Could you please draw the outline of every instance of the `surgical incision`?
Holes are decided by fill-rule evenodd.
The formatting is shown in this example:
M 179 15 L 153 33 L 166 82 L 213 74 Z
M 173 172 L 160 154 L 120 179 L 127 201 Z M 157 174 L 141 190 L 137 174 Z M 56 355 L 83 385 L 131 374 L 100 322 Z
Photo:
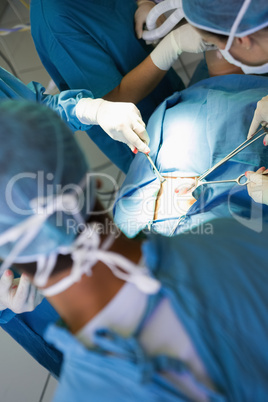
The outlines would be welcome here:
M 192 192 L 194 190 L 194 186 L 196 182 L 196 178 L 192 177 L 174 177 L 164 176 L 166 179 L 166 181 L 162 183 L 156 199 L 154 215 L 154 220 L 166 219 L 175 217 L 179 217 L 186 214 L 190 207 L 195 203 L 196 199 L 193 197 Z M 182 190 L 178 193 L 174 192 L 176 188 Z M 191 190 L 185 193 L 184 189 L 188 189 L 191 188 Z

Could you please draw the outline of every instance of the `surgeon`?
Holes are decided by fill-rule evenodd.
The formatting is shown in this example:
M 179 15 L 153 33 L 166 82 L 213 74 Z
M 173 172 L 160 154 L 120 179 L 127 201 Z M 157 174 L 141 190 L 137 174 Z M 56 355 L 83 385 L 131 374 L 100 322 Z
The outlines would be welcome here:
M 95 98 L 103 98 L 110 101 L 133 102 L 139 109 L 145 124 L 154 110 L 166 97 L 184 88 L 182 81 L 174 71 L 170 69 L 182 51 L 201 52 L 206 48 L 199 35 L 191 27 L 178 33 L 178 39 L 173 41 L 173 49 L 166 49 L 165 43 L 151 53 L 152 49 L 136 37 L 134 27 L 134 14 L 137 8 L 136 0 L 107 0 L 99 2 L 95 0 L 85 1 L 79 0 L 74 3 L 72 0 L 31 0 L 31 31 L 37 51 L 44 66 L 60 90 L 83 88 L 89 89 Z M 96 127 L 88 132 L 91 138 L 106 155 L 126 173 L 134 156 L 129 149 L 120 145 L 121 151 L 114 152 L 115 144 L 101 132 L 100 128 Z
M 188 22 L 198 31 L 204 41 L 216 45 L 221 53 L 222 57 L 234 67 L 232 71 L 228 65 L 222 64 L 217 51 L 217 58 L 213 57 L 215 52 L 209 52 L 207 55 L 207 61 L 211 75 L 228 74 L 233 73 L 237 74 L 241 73 L 250 74 L 268 74 L 268 13 L 267 2 L 264 0 L 245 0 L 209 1 L 205 0 L 201 1 L 183 0 L 181 2 L 171 2 L 165 0 L 173 9 L 180 4 L 180 6 L 177 11 L 182 8 L 180 15 L 185 17 Z M 257 108 L 248 133 L 249 139 L 262 121 L 260 117 L 267 122 L 268 116 L 268 102 L 261 99 L 260 104 Z M 145 37 L 152 33 L 142 32 L 140 23 L 147 17 L 148 10 L 152 9 L 152 2 L 141 2 L 139 18 L 137 22 L 139 35 Z M 172 54 L 172 35 L 168 35 L 166 42 L 167 53 Z M 158 66 L 162 68 L 160 64 Z
M 239 75 L 211 77 L 169 97 L 153 114 L 147 126 L 147 130 L 150 137 L 151 158 L 165 181 L 161 183 L 145 156 L 139 152 L 131 165 L 117 196 L 114 207 L 114 221 L 127 237 L 134 237 L 142 231 L 155 232 L 170 236 L 197 227 L 201 224 L 209 230 L 209 222 L 216 217 L 226 217 L 235 216 L 240 219 L 251 220 L 252 210 L 267 217 L 267 208 L 252 201 L 250 187 L 240 186 L 235 183 L 214 183 L 212 181 L 235 179 L 246 172 L 256 172 L 260 167 L 268 165 L 268 149 L 263 144 L 263 136 L 207 176 L 204 180 L 212 183 L 203 185 L 192 192 L 184 194 L 175 191 L 193 183 L 201 175 L 213 166 L 247 139 L 247 132 L 254 113 L 255 104 L 268 90 L 267 77 Z
M 120 85 L 122 78 L 144 60 L 149 54 L 152 49 L 147 46 L 143 46 L 143 42 L 137 40 L 133 26 L 133 17 L 137 6 L 135 0 L 107 0 L 100 2 L 91 0 L 86 3 L 82 0 L 77 1 L 75 5 L 72 1 L 52 0 L 36 0 L 31 2 L 31 32 L 41 60 L 60 90 L 81 87 L 90 89 L 95 97 L 103 97 L 114 90 L 114 97 L 131 96 Z M 156 91 L 141 104 L 140 110 L 146 122 L 155 108 L 165 97 L 182 88 L 181 80 L 174 71 L 171 71 L 164 80 Z M 137 79 L 136 85 L 140 85 Z
M 228 0 L 224 2 L 219 0 L 215 1 L 202 1 L 182 0 L 182 5 L 185 16 L 189 23 L 196 28 L 204 40 L 209 41 L 217 46 L 225 59 L 231 63 L 241 68 L 245 74 L 264 74 L 268 73 L 268 9 L 266 0 Z M 261 122 L 258 118 L 258 113 L 253 120 L 248 134 L 249 138 L 256 130 L 256 128 Z M 268 113 L 267 102 L 263 106 L 266 112 L 266 118 Z
M 91 92 L 84 90 L 68 90 L 53 96 L 44 94 L 45 90 L 40 84 L 33 82 L 26 86 L 4 69 L 0 67 L 0 101 L 9 99 L 16 100 L 26 100 L 41 103 L 55 110 L 73 131 L 89 129 L 92 124 L 100 124 L 115 143 L 126 144 L 127 148 L 132 149 L 136 148 L 143 152 L 149 152 L 148 144 L 149 140 L 145 129 L 145 125 L 137 108 L 132 103 L 117 103 L 91 98 Z M 0 285 L 0 323 L 5 331 L 11 334 L 13 338 L 18 339 L 30 353 L 52 373 L 57 376 L 59 372 L 61 357 L 58 352 L 54 357 L 54 351 L 50 348 L 46 348 L 43 339 L 38 335 L 44 328 L 44 322 L 52 317 L 58 317 L 55 311 L 43 300 L 42 306 L 38 307 L 43 318 L 43 324 L 38 325 L 38 320 L 26 313 L 20 321 L 11 310 L 5 310 L 8 304 L 16 313 L 31 311 L 42 299 L 39 294 L 33 291 L 28 294 L 28 278 L 22 277 L 20 290 L 13 299 L 6 293 L 7 289 L 18 286 L 18 278 L 14 282 L 11 270 L 8 276 L 2 279 Z M 29 324 L 34 330 L 34 344 L 31 340 L 32 334 L 26 329 Z M 114 149 L 121 150 L 120 145 L 116 145 Z M 23 339 L 22 333 L 25 335 L 25 346 Z M 16 154 L 19 146 L 15 146 Z M 20 132 L 19 124 L 16 129 Z M 26 299 L 25 304 L 21 301 Z M 46 352 L 42 351 L 45 347 Z
M 145 129 L 145 124 L 142 120 L 139 110 L 133 104 L 109 102 L 102 99 L 92 99 L 92 92 L 85 90 L 68 90 L 54 96 L 45 94 L 45 89 L 40 83 L 32 82 L 26 86 L 19 80 L 0 66 L 0 99 L 25 99 L 42 103 L 57 111 L 57 112 L 73 131 L 89 129 L 93 125 L 99 124 L 103 129 L 111 138 L 124 143 L 132 150 L 136 148 L 142 152 L 149 152 L 148 145 L 149 139 Z
M 184 14 L 182 8 L 182 0 L 160 0 L 156 6 L 155 2 L 146 0 L 141 0 L 137 2 L 138 8 L 135 14 L 135 29 L 138 37 L 144 39 L 148 43 L 157 43 L 179 24 L 185 23 Z M 216 46 L 211 46 L 211 50 L 204 53 L 204 58 L 199 63 L 189 81 L 188 87 L 201 80 L 214 76 L 230 74 L 243 74 L 242 69 L 226 61 L 219 51 Z M 188 38 L 189 42 L 192 39 Z
M 13 262 L 21 272 L 25 272 L 60 314 L 62 321 L 49 326 L 45 332 L 45 339 L 62 352 L 64 357 L 59 382 L 54 401 L 146 401 L 264 401 L 267 394 L 267 354 L 263 352 L 267 346 L 267 243 L 268 226 L 260 218 L 261 233 L 252 230 L 233 219 L 216 219 L 213 223 L 213 233 L 209 235 L 196 235 L 189 233 L 171 238 L 151 236 L 145 241 L 128 239 L 112 230 L 95 197 L 94 184 L 84 157 L 72 134 L 54 113 L 40 105 L 20 102 L 0 104 L 0 134 L 3 145 L 0 159 L 1 193 L 11 197 L 2 197 L 0 227 L 1 274 L 7 271 Z M 29 174 L 41 172 L 44 179 L 42 188 Z M 13 153 L 14 144 L 18 145 L 19 155 Z M 48 128 L 50 133 L 48 145 L 47 136 Z M 20 173 L 20 180 L 13 179 Z

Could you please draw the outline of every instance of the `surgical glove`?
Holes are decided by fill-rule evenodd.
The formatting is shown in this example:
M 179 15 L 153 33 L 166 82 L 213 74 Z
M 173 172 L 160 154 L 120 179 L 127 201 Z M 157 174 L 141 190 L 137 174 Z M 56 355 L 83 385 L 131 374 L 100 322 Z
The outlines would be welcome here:
M 112 138 L 127 144 L 133 152 L 136 148 L 139 152 L 147 153 L 151 152 L 148 146 L 150 140 L 140 113 L 136 106 L 132 103 L 122 102 L 112 102 L 99 99 L 83 98 L 76 104 L 76 114 L 78 119 L 84 124 L 99 124 L 104 131 Z
M 257 172 L 253 172 L 249 171 L 245 173 L 246 176 L 250 181 L 247 185 L 248 194 L 254 201 L 258 203 L 262 203 L 268 205 L 268 175 L 267 177 L 268 170 L 265 169 L 265 167 L 261 167 Z
M 156 4 L 152 1 L 146 0 L 141 0 L 137 2 L 138 7 L 135 13 L 134 17 L 136 34 L 138 39 L 142 39 L 143 30 L 144 24 L 145 26 L 147 16 L 151 10 L 155 5 Z
M 35 307 L 40 304 L 43 299 L 43 297 L 38 291 L 36 287 L 32 285 L 28 277 L 23 273 L 20 278 L 14 279 L 14 276 L 11 270 L 6 270 L 0 279 L 0 309 L 1 311 L 7 308 L 11 310 L 17 314 L 34 310 Z
M 253 119 L 249 130 L 247 138 L 251 138 L 258 128 L 261 123 L 268 124 L 268 96 L 264 96 L 257 104 L 257 107 L 254 113 Z M 263 141 L 264 145 L 268 145 L 268 135 L 266 135 Z
M 197 53 L 205 51 L 208 45 L 209 44 L 205 43 L 199 34 L 191 25 L 187 23 L 168 34 L 156 47 L 151 53 L 150 55 L 154 64 L 160 69 L 165 71 L 169 69 L 178 58 L 182 52 L 186 52 Z
M 187 177 L 183 178 L 179 178 L 176 180 L 174 192 L 179 196 L 183 196 L 187 194 L 188 192 L 188 196 L 191 195 L 194 190 L 194 187 L 196 187 L 198 183 L 197 178 Z M 191 193 L 190 191 L 191 189 Z

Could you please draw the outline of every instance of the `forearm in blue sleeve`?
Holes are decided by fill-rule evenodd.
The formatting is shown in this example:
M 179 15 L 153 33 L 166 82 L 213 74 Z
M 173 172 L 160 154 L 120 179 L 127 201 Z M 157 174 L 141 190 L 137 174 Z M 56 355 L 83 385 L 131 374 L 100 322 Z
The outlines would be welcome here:
M 76 115 L 75 109 L 78 102 L 81 98 L 87 98 L 92 97 L 92 93 L 87 90 L 71 90 L 63 91 L 59 94 L 55 95 L 51 95 L 45 94 L 45 88 L 40 84 L 35 82 L 31 82 L 28 86 L 31 90 L 35 92 L 36 96 L 36 101 L 45 104 L 49 107 L 57 112 L 60 116 L 68 125 L 72 131 L 82 130 L 83 131 L 87 130 L 91 127 L 90 125 L 82 124 L 78 119 Z
M 5 324 L 8 322 L 12 319 L 13 319 L 16 314 L 17 313 L 15 313 L 9 309 L 5 309 L 5 310 L 0 311 L 0 325 Z

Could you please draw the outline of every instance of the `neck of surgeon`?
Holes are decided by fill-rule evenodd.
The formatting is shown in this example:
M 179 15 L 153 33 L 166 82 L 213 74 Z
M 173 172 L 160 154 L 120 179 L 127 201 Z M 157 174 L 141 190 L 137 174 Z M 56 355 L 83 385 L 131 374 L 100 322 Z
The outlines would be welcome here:
M 65 290 L 53 296 L 47 298 L 67 325 L 72 333 L 76 333 L 108 304 L 124 285 L 125 281 L 115 276 L 109 268 L 102 261 L 97 261 L 93 268 L 90 276 L 84 274 L 79 281 L 75 283 Z M 138 240 L 134 241 L 125 237 L 121 232 L 117 232 L 118 234 L 115 239 L 109 250 L 122 255 L 137 265 L 141 257 L 141 242 Z M 55 272 L 48 280 L 45 286 L 40 290 L 48 288 L 69 276 L 72 269 L 72 260 L 70 256 L 59 256 Z M 108 228 L 112 228 L 114 224 L 108 215 L 101 214 L 94 216 L 94 220 Z M 107 238 L 107 234 L 101 234 L 101 244 Z M 21 265 L 17 268 L 21 270 L 27 269 Z M 95 209 L 100 210 L 99 204 Z M 61 268 L 57 273 L 57 267 Z M 90 219 L 89 223 L 92 223 Z

